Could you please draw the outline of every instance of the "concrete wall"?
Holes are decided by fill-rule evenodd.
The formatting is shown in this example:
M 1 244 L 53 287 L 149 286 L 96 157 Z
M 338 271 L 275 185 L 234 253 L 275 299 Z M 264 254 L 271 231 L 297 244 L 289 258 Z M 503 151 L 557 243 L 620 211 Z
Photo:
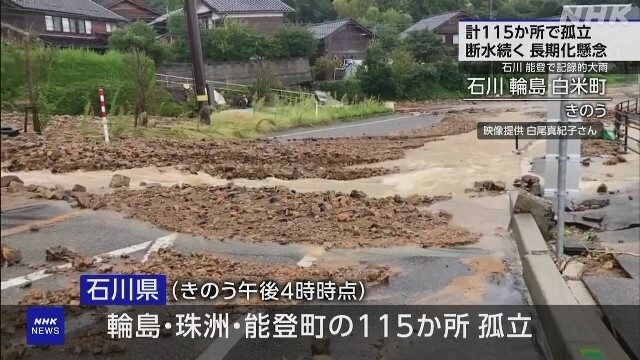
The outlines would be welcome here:
M 205 75 L 207 80 L 214 81 L 219 81 L 240 84 L 250 84 L 255 80 L 260 64 L 256 61 L 233 61 L 231 62 L 218 62 L 205 64 Z M 291 58 L 266 61 L 263 62 L 269 64 L 282 83 L 285 85 L 294 85 L 306 81 L 312 80 L 308 58 Z M 157 73 L 185 77 L 192 77 L 192 68 L 190 63 L 174 64 L 159 65 L 155 68 Z

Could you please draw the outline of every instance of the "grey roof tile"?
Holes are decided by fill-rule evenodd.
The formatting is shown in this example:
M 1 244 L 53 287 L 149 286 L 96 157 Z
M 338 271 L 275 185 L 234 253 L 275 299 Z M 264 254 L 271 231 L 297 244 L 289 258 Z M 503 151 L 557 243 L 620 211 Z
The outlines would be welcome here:
M 24 8 L 46 12 L 47 11 L 81 15 L 98 18 L 122 21 L 126 21 L 126 19 L 99 5 L 90 0 L 16 0 L 9 0 L 13 3 Z
M 238 13 L 261 12 L 292 12 L 295 10 L 280 0 L 204 0 L 216 13 Z
M 453 11 L 425 18 L 419 21 L 401 33 L 400 37 L 402 38 L 407 36 L 411 32 L 428 30 L 431 31 L 438 27 L 444 23 L 460 13 L 460 11 Z

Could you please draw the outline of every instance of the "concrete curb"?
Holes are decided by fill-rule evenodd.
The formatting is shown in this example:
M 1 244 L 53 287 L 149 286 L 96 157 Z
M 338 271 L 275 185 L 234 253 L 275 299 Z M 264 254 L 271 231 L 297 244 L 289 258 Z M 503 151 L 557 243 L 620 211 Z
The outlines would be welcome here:
M 523 276 L 533 304 L 542 326 L 552 359 L 585 359 L 583 351 L 596 349 L 604 354 L 603 359 L 630 359 L 617 342 L 597 314 L 594 308 L 581 306 L 555 265 L 550 252 L 531 214 L 515 214 L 511 211 L 510 230 L 515 240 L 523 267 Z M 510 199 L 510 204 L 514 203 L 515 199 Z

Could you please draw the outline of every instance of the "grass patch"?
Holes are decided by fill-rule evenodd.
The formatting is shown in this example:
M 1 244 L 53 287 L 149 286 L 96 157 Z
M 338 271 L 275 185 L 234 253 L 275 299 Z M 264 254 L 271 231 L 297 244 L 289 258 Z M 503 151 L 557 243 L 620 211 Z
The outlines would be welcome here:
M 136 129 L 123 127 L 120 119 L 114 119 L 115 131 L 121 136 L 125 133 L 132 136 L 149 138 L 156 137 L 168 137 L 186 139 L 254 138 L 261 133 L 279 131 L 297 127 L 305 127 L 329 124 L 336 121 L 348 121 L 379 114 L 390 112 L 389 108 L 385 107 L 383 103 L 373 100 L 366 100 L 357 104 L 340 106 L 320 106 L 316 117 L 315 101 L 310 99 L 296 104 L 280 104 L 271 108 L 262 106 L 259 100 L 254 111 L 234 110 L 215 113 L 211 117 L 211 125 L 198 125 L 195 120 L 181 121 L 168 126 L 149 128 L 140 127 Z

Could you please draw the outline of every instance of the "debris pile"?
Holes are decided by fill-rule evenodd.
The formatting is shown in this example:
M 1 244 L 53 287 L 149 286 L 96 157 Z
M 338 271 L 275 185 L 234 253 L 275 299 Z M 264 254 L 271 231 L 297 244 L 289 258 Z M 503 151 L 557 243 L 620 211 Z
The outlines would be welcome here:
M 283 179 L 316 178 L 347 180 L 377 176 L 398 172 L 396 168 L 367 167 L 349 168 L 355 165 L 371 164 L 383 161 L 401 159 L 406 150 L 421 147 L 427 142 L 437 140 L 441 136 L 465 133 L 475 129 L 476 122 L 460 115 L 447 117 L 439 123 L 401 135 L 368 137 L 313 139 L 284 141 L 269 139 L 205 141 L 162 138 L 147 139 L 143 138 L 124 138 L 110 145 L 88 141 L 78 130 L 79 119 L 67 116 L 57 117 L 47 129 L 45 135 L 33 141 L 27 141 L 25 135 L 3 139 L 3 164 L 10 171 L 49 169 L 55 173 L 83 170 L 113 170 L 152 166 L 162 167 L 182 164 L 187 166 L 186 170 L 192 172 L 203 172 L 228 179 L 237 178 L 260 179 L 271 177 Z
M 582 202 L 576 205 L 572 204 L 566 208 L 566 211 L 573 212 L 577 212 L 596 209 L 604 208 L 610 204 L 610 199 L 600 199 L 602 200 L 594 199 L 590 199 Z
M 506 189 L 506 183 L 502 181 L 485 180 L 483 181 L 478 181 L 474 182 L 474 187 L 472 188 L 465 189 L 465 193 L 475 192 L 478 193 L 483 193 L 498 194 L 503 193 Z
M 478 236 L 449 223 L 449 217 L 446 213 L 434 214 L 418 208 L 449 198 L 414 196 L 405 198 L 398 196 L 376 199 L 367 197 L 364 193 L 356 191 L 347 194 L 333 191 L 308 193 L 300 193 L 282 186 L 263 188 L 244 188 L 230 184 L 225 186 L 202 185 L 194 187 L 177 185 L 169 188 L 147 188 L 139 190 L 125 190 L 103 195 L 92 195 L 90 200 L 94 209 L 107 209 L 121 212 L 171 231 L 201 235 L 217 239 L 232 239 L 254 241 L 271 241 L 283 244 L 294 242 L 321 244 L 330 244 L 344 248 L 367 247 L 383 247 L 416 244 L 423 246 L 457 246 L 475 242 Z
M 537 196 L 541 196 L 542 192 L 540 182 L 540 178 L 536 176 L 532 175 L 525 175 L 515 179 L 513 183 L 513 186 L 531 193 Z
M 596 157 L 600 156 L 607 155 L 615 157 L 618 153 L 618 146 L 616 142 L 607 140 L 599 139 L 585 139 L 581 141 L 581 148 L 580 152 L 582 157 Z

